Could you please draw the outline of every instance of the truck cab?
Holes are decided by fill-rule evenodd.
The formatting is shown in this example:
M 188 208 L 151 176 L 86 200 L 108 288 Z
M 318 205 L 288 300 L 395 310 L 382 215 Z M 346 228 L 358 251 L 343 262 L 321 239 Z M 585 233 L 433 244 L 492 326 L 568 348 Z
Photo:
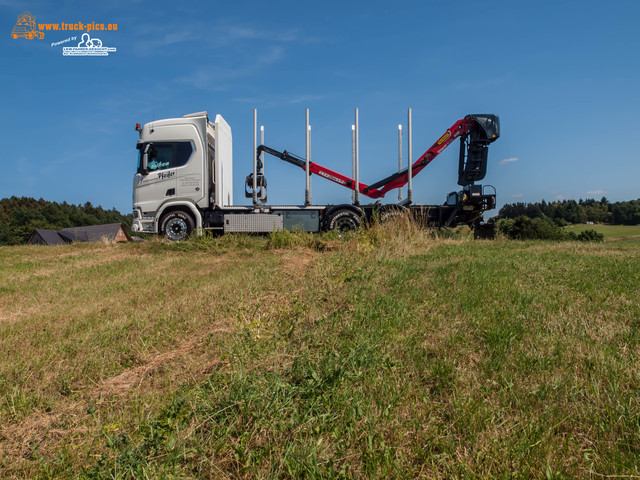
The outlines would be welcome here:
M 172 232 L 179 238 L 195 229 L 200 231 L 202 227 L 201 211 L 218 207 L 227 207 L 233 205 L 232 180 L 232 141 L 231 128 L 221 116 L 217 115 L 213 123 L 209 121 L 207 112 L 199 112 L 179 118 L 167 119 L 151 122 L 138 129 L 138 164 L 133 183 L 133 196 L 134 218 L 132 228 L 134 232 L 158 233 L 165 230 L 170 238 Z

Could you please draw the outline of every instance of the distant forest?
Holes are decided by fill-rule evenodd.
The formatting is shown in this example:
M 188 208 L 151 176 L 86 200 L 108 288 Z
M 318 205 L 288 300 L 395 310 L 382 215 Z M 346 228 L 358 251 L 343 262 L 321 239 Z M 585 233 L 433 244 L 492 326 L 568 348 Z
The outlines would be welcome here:
M 52 229 L 56 230 L 69 227 L 114 223 L 123 223 L 129 232 L 133 215 L 123 215 L 115 209 L 106 210 L 99 206 L 93 206 L 90 202 L 80 205 L 52 202 L 41 199 L 37 200 L 29 197 L 13 197 L 0 199 L 0 245 L 12 245 L 25 243 L 35 228 Z M 505 204 L 500 210 L 498 217 L 513 219 L 523 216 L 531 218 L 546 218 L 561 226 L 571 223 L 584 223 L 589 222 L 628 225 L 640 225 L 640 199 L 635 200 L 611 203 L 604 197 L 598 201 L 593 199 L 581 200 L 567 200 L 550 202 L 522 203 Z
M 622 225 L 635 225 L 640 224 L 640 199 L 628 201 L 611 203 L 603 196 L 599 201 L 591 199 L 577 201 L 573 200 L 556 201 L 548 203 L 544 201 L 535 203 L 521 203 L 506 204 L 500 209 L 498 217 L 514 219 L 523 216 L 531 218 L 547 218 L 552 220 L 558 225 L 563 226 L 569 224 L 593 222 Z
M 123 223 L 126 229 L 130 230 L 133 215 L 123 215 L 115 209 L 106 210 L 99 206 L 95 207 L 90 202 L 80 205 L 52 202 L 41 199 L 37 200 L 29 197 L 13 197 L 0 199 L 0 245 L 12 245 L 25 243 L 36 228 L 57 230 L 62 228 L 113 223 Z

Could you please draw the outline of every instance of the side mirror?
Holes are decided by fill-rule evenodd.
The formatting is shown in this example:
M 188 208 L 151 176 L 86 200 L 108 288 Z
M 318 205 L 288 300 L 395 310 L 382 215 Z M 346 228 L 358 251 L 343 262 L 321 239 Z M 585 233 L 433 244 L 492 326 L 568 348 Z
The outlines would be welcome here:
M 142 174 L 147 176 L 148 172 L 148 160 L 149 152 L 151 148 L 151 144 L 146 144 L 144 148 L 143 154 L 142 157 Z

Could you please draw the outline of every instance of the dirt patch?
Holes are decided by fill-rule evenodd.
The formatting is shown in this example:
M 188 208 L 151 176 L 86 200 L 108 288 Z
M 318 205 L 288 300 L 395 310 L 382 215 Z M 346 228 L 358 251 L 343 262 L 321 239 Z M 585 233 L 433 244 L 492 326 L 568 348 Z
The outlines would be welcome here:
M 310 249 L 300 249 L 302 250 L 288 251 L 282 256 L 282 267 L 285 274 L 295 278 L 300 278 L 304 277 L 314 258 L 315 252 Z

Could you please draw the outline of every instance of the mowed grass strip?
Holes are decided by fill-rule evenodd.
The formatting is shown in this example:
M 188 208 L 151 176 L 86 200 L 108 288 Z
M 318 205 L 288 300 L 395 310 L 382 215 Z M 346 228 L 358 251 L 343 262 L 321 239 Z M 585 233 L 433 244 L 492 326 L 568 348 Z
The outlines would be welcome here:
M 21 466 L 7 469 L 15 475 L 60 478 L 591 478 L 639 475 L 640 417 L 639 383 L 640 313 L 637 273 L 640 262 L 635 245 L 526 242 L 477 242 L 434 239 L 425 234 L 400 228 L 389 231 L 375 229 L 341 238 L 318 239 L 285 235 L 249 240 L 237 250 L 228 243 L 191 242 L 185 247 L 152 244 L 121 248 L 143 264 L 132 270 L 170 268 L 173 260 L 183 266 L 170 285 L 194 284 L 194 296 L 204 302 L 179 306 L 162 296 L 159 302 L 174 315 L 163 335 L 172 338 L 164 346 L 163 381 L 132 385 L 133 395 L 114 397 L 111 391 L 102 402 L 73 390 L 67 397 L 49 387 L 41 396 L 55 399 L 54 408 L 63 408 L 68 398 L 93 411 L 75 424 L 86 428 L 71 432 L 72 442 L 56 437 L 44 451 L 34 447 Z M 184 341 L 190 328 L 197 331 L 203 320 L 188 320 L 215 300 L 208 283 L 192 272 L 213 259 L 220 263 L 217 292 L 239 300 L 225 311 L 232 320 L 225 334 L 212 336 L 190 361 L 207 365 L 186 378 L 174 372 L 185 368 L 170 343 Z M 142 302 L 129 305 L 129 316 L 137 310 L 149 336 L 164 325 Z M 109 372 L 122 376 L 142 365 L 112 367 Z M 101 345 L 95 355 L 111 355 L 112 346 Z M 33 413 L 14 418 L 6 414 L 16 425 L 33 417 Z M 49 336 L 49 348 L 56 351 L 60 338 Z M 95 290 L 97 303 L 113 295 Z
M 581 224 L 577 225 L 573 225 L 565 227 L 565 230 L 574 232 L 574 233 L 578 234 L 586 230 L 593 230 L 604 235 L 605 239 L 609 241 L 614 240 L 625 239 L 629 237 L 640 237 L 640 225 L 619 225 L 597 224 L 593 224 L 589 225 L 585 224 Z

